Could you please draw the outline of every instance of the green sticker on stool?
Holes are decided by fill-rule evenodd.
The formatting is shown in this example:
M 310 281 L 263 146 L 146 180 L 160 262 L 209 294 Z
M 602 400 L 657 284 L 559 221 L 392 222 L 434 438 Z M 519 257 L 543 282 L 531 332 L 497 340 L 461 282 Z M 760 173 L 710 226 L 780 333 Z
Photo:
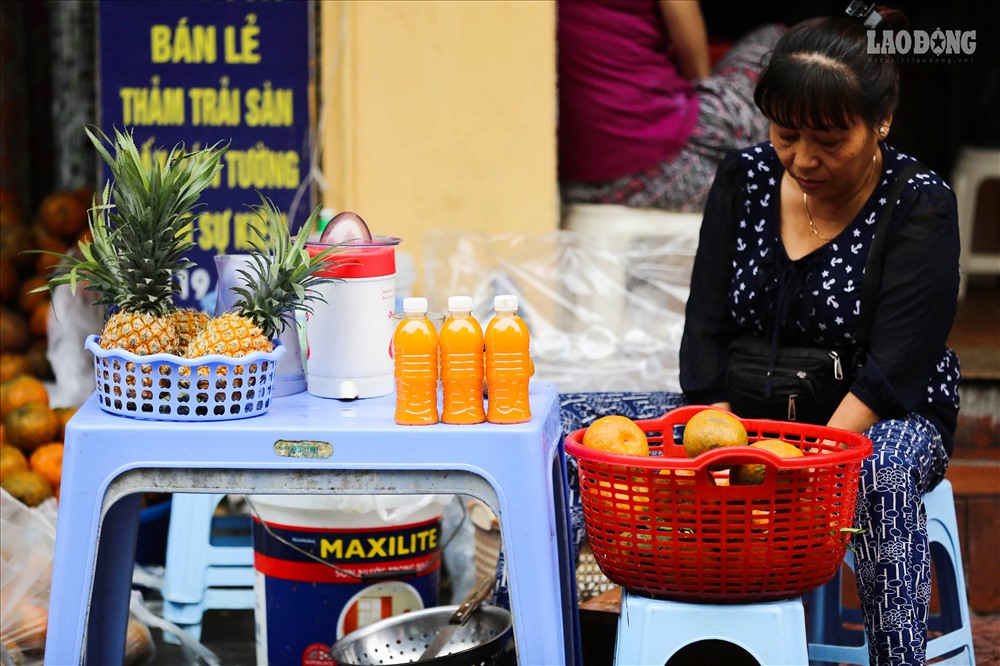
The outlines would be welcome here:
M 332 456 L 333 452 L 333 447 L 330 443 L 322 441 L 302 440 L 277 440 L 274 445 L 274 450 L 277 455 L 285 457 L 300 458 L 328 458 Z

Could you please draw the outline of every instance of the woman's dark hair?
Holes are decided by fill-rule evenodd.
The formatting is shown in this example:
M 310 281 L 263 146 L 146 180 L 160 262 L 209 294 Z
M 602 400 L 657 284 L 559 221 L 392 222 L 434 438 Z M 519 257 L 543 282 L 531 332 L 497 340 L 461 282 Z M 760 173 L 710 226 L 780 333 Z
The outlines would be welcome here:
M 889 55 L 868 54 L 868 31 L 860 20 L 844 15 L 810 19 L 791 27 L 777 43 L 755 89 L 754 102 L 767 118 L 781 126 L 846 129 L 859 120 L 871 128 L 888 118 L 897 105 L 899 90 L 897 65 Z M 883 30 L 903 30 L 908 23 L 901 11 L 878 8 L 883 21 L 875 30 L 875 43 L 881 44 Z

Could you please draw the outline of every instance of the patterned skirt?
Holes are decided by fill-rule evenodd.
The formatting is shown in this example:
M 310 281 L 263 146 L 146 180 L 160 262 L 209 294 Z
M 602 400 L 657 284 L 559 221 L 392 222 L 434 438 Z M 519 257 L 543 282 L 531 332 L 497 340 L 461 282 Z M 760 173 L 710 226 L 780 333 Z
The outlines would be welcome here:
M 769 54 L 785 29 L 781 26 L 769 25 L 757 29 L 740 39 L 717 64 L 710 76 L 695 82 L 699 106 L 699 118 L 687 143 L 676 156 L 640 172 L 603 182 L 561 182 L 562 204 L 585 203 L 616 204 L 639 208 L 655 208 L 686 212 L 702 210 L 718 166 L 729 151 L 762 142 L 768 137 L 769 123 L 756 107 L 753 100 L 754 88 Z

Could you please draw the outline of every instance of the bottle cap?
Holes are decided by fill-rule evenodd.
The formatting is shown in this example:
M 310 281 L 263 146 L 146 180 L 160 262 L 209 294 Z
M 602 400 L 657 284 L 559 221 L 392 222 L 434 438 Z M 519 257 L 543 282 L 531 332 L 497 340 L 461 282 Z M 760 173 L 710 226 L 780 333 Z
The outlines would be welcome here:
M 324 208 L 320 210 L 316 231 L 321 234 L 330 223 L 334 216 L 334 209 L 330 208 Z
M 427 299 L 423 297 L 409 297 L 404 299 L 403 304 L 403 309 L 404 313 L 427 313 L 428 305 Z
M 494 299 L 494 310 L 517 310 L 518 306 L 518 299 L 516 295 L 497 295 Z
M 468 311 L 471 312 L 473 304 L 471 296 L 451 296 L 448 300 L 448 308 L 450 312 L 464 312 Z

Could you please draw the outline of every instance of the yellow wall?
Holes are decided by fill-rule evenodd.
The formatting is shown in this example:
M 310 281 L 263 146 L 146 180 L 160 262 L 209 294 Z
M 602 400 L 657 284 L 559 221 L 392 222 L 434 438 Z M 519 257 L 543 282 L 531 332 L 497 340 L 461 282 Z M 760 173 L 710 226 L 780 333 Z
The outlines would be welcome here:
M 402 236 L 401 248 L 421 263 L 423 232 L 436 227 L 481 231 L 549 231 L 558 228 L 556 165 L 555 5 L 549 0 L 519 1 L 459 0 L 321 2 L 322 60 L 320 64 L 322 169 L 328 187 L 320 193 L 325 206 L 360 213 L 375 234 Z

